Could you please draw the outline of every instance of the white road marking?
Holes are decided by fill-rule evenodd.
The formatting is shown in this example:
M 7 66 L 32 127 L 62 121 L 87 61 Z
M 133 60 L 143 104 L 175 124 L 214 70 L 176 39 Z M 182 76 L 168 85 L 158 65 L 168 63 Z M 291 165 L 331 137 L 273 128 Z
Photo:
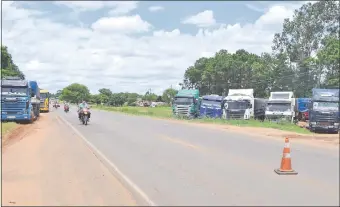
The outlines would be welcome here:
M 132 181 L 123 173 L 119 170 L 117 166 L 114 164 L 103 154 L 91 143 L 74 127 L 70 124 L 67 120 L 60 116 L 58 116 L 61 120 L 69 126 L 78 136 L 82 138 L 82 139 L 88 146 L 92 150 L 98 155 L 101 157 L 98 159 L 102 159 L 103 160 L 111 166 L 121 178 L 123 178 L 126 183 L 136 192 L 151 206 L 158 206 L 147 196 L 145 192 L 144 192 Z

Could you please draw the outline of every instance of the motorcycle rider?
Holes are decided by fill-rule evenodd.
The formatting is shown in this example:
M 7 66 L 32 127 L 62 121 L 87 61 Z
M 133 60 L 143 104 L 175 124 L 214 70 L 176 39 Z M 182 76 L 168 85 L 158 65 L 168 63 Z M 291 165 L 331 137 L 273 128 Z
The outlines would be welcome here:
M 69 108 L 69 102 L 68 104 L 65 100 L 64 105 L 64 110 L 70 109 Z
M 88 109 L 89 107 L 85 100 L 83 100 L 82 103 L 81 102 L 78 106 L 78 118 L 80 119 L 81 118 L 81 114 L 83 109 L 86 108 Z M 89 111 L 88 118 L 90 118 L 91 113 Z

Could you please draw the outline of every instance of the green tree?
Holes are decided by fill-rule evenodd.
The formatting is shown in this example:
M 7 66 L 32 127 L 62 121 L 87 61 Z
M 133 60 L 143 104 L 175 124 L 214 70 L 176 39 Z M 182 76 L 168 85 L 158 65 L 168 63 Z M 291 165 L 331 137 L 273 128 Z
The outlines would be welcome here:
M 1 75 L 2 77 L 11 76 L 17 76 L 21 78 L 21 79 L 25 79 L 25 75 L 20 71 L 17 65 L 13 62 L 11 54 L 8 52 L 8 48 L 5 46 L 1 46 Z
M 62 89 L 61 96 L 62 100 L 63 100 L 74 103 L 79 103 L 83 100 L 89 101 L 90 99 L 90 92 L 87 86 L 78 83 L 74 83 Z
M 165 90 L 162 95 L 162 100 L 167 103 L 170 103 L 173 97 L 175 97 L 175 95 L 176 95 L 178 91 L 172 88 L 169 88 Z

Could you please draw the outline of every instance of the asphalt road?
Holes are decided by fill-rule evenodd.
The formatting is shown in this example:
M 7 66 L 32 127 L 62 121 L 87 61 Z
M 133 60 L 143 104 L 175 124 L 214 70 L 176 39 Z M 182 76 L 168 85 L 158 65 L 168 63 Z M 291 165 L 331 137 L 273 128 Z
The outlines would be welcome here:
M 128 180 L 128 184 L 152 204 L 157 205 L 316 205 L 339 205 L 339 150 L 329 150 L 291 142 L 291 152 L 293 169 L 300 173 L 295 176 L 280 176 L 273 172 L 280 164 L 284 142 L 268 139 L 262 139 L 233 132 L 214 130 L 210 128 L 187 125 L 164 120 L 158 120 L 146 117 L 128 115 L 96 110 L 92 110 L 91 121 L 88 126 L 81 125 L 77 117 L 75 107 L 67 115 L 61 108 L 49 114 L 59 116 L 74 128 L 112 164 L 119 169 L 121 175 Z

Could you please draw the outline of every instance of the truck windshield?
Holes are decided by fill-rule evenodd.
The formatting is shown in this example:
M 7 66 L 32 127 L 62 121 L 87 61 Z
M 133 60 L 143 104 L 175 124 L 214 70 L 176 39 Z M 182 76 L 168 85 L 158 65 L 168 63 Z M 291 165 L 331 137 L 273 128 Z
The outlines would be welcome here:
M 215 106 L 220 107 L 221 105 L 221 101 L 206 100 L 202 100 L 202 105 L 209 106 Z
M 40 93 L 40 96 L 42 99 L 46 99 L 48 97 L 47 94 L 48 93 Z
M 10 87 L 1 87 L 1 94 L 3 95 L 20 96 L 27 96 L 27 88 L 14 87 L 8 88 Z
M 281 94 L 272 94 L 272 99 L 289 99 L 289 94 L 288 93 L 285 93 Z
M 316 110 L 320 110 L 324 111 L 328 110 L 337 111 L 339 108 L 339 103 L 337 102 L 314 102 L 313 105 L 313 109 Z
M 177 104 L 179 104 L 188 105 L 193 103 L 193 97 L 175 97 L 174 103 Z
M 249 102 L 243 101 L 228 101 L 224 104 L 224 108 L 227 109 L 247 109 L 249 106 Z
M 281 111 L 279 112 L 290 111 L 291 109 L 291 104 L 289 103 L 268 103 L 267 106 L 267 111 Z

